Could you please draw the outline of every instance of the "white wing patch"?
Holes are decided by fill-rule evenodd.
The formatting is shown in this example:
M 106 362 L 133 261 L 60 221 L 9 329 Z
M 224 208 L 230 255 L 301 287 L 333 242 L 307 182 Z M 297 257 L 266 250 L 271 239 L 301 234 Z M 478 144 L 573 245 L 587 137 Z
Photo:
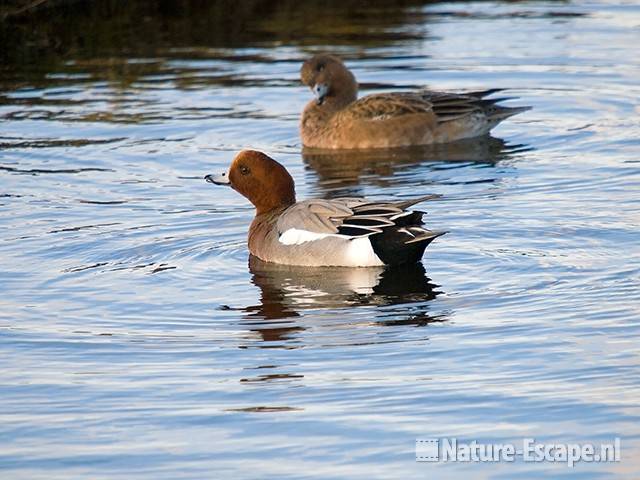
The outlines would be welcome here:
M 279 242 L 284 245 L 300 245 L 306 243 L 320 240 L 331 237 L 335 240 L 335 246 L 334 253 L 336 258 L 342 258 L 342 266 L 362 267 L 381 266 L 385 265 L 375 253 L 368 237 L 352 238 L 344 235 L 336 234 L 326 234 L 291 228 L 282 233 L 279 238 Z
M 342 237 L 334 234 L 325 234 L 308 231 L 294 228 L 290 228 L 284 232 L 279 236 L 279 242 L 285 245 L 299 245 L 303 243 L 319 240 L 331 236 L 335 236 Z

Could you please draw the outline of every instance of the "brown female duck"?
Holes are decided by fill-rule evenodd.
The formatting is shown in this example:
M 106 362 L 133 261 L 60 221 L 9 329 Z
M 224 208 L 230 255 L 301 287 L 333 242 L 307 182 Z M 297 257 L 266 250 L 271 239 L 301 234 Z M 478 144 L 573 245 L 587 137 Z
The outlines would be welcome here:
M 301 81 L 310 87 L 316 98 L 308 103 L 303 112 L 300 127 L 302 141 L 305 147 L 325 149 L 357 149 L 390 148 L 451 142 L 485 135 L 502 120 L 526 110 L 531 107 L 519 107 L 513 108 L 496 105 L 501 99 L 486 99 L 485 97 L 500 90 L 463 93 L 450 93 L 421 90 L 413 92 L 396 92 L 370 95 L 357 99 L 358 85 L 354 76 L 337 56 L 320 53 L 305 61 L 301 69 Z

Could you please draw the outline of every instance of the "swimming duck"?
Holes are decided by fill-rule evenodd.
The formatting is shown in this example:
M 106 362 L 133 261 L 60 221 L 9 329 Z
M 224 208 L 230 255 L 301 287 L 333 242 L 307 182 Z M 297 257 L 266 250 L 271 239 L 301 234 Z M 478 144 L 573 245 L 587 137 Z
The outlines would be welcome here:
M 234 159 L 228 171 L 219 175 L 206 175 L 205 180 L 211 183 L 230 186 L 249 200 L 256 207 L 256 215 L 249 229 L 248 244 L 250 253 L 263 261 L 289 265 L 312 266 L 338 266 L 361 267 L 414 263 L 420 260 L 426 248 L 433 240 L 447 232 L 429 230 L 423 227 L 422 218 L 423 212 L 406 210 L 412 205 L 439 197 L 432 195 L 401 201 L 380 202 L 359 198 L 313 199 L 296 202 L 294 181 L 283 165 L 261 152 L 243 149 Z
M 485 135 L 504 119 L 529 109 L 531 107 L 505 107 L 496 104 L 505 98 L 487 99 L 483 98 L 501 89 L 464 93 L 435 92 L 426 90 L 373 94 L 357 99 L 358 85 L 354 76 L 338 57 L 326 54 L 318 54 L 305 61 L 301 68 L 301 82 L 311 88 L 316 98 L 308 103 L 303 112 L 300 125 L 301 138 L 305 147 L 324 149 L 359 149 L 388 148 L 445 143 Z

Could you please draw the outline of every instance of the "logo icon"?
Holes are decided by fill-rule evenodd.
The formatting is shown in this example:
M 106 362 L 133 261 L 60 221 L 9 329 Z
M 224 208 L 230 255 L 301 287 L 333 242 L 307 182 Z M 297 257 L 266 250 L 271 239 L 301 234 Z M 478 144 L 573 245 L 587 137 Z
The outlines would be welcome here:
M 415 450 L 416 461 L 421 462 L 437 462 L 439 459 L 439 439 L 416 439 Z

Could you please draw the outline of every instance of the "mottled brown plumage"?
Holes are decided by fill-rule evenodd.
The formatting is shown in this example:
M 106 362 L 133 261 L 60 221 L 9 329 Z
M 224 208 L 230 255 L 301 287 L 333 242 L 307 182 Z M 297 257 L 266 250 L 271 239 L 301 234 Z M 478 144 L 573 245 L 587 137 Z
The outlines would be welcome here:
M 503 119 L 528 109 L 528 107 L 511 108 L 495 105 L 500 99 L 487 99 L 483 98 L 498 90 L 489 90 L 481 92 L 453 93 L 427 91 L 382 93 L 369 95 L 357 100 L 358 89 L 356 79 L 338 57 L 323 54 L 314 56 L 305 62 L 301 69 L 301 81 L 312 89 L 317 98 L 307 104 L 303 112 L 300 127 L 301 137 L 305 147 L 326 149 L 389 148 L 445 143 L 485 135 Z

